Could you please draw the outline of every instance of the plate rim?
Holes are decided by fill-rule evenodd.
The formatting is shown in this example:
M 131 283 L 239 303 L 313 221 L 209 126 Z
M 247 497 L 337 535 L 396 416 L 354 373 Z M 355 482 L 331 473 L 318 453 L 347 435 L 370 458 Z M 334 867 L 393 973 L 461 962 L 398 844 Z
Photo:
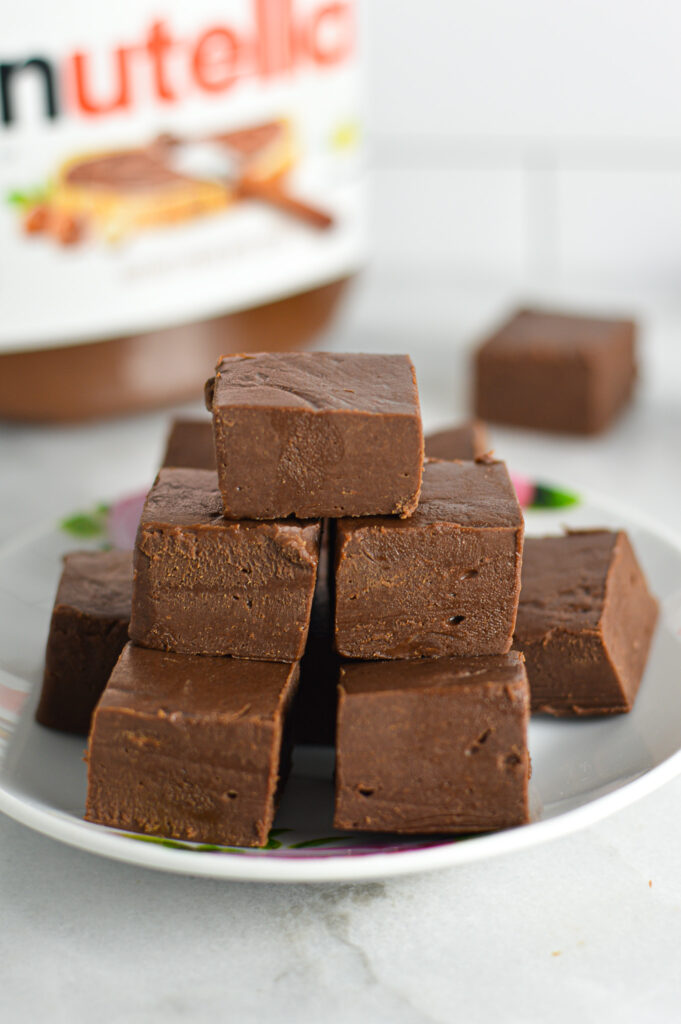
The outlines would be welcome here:
M 444 840 L 431 847 L 351 856 L 317 856 L 310 854 L 297 858 L 272 858 L 255 850 L 242 854 L 197 852 L 135 842 L 134 838 L 71 817 L 61 812 L 42 810 L 21 799 L 5 787 L 0 787 L 0 811 L 36 832 L 75 848 L 120 862 L 171 873 L 234 881 L 272 883 L 362 882 L 417 873 L 484 860 L 532 847 L 581 830 L 638 801 L 681 773 L 681 752 L 681 748 L 663 762 L 615 790 L 551 818 L 511 829 L 459 840 Z
M 550 818 L 510 829 L 463 839 L 439 839 L 426 848 L 343 856 L 340 847 L 337 856 L 307 854 L 301 857 L 281 858 L 270 857 L 255 850 L 243 854 L 182 850 L 138 842 L 123 833 L 87 822 L 53 809 L 45 809 L 18 795 L 0 779 L 0 812 L 32 830 L 71 847 L 119 862 L 171 873 L 223 880 L 258 883 L 307 884 L 331 882 L 362 882 L 435 870 L 513 853 L 581 830 L 638 801 L 681 774 L 681 746 L 658 764 L 613 790 Z M 589 488 L 577 488 L 582 504 L 592 504 L 663 540 L 681 556 L 681 536 L 649 515 L 607 498 Z M 16 533 L 0 546 L 0 560 L 35 537 L 55 532 L 54 520 L 46 520 Z

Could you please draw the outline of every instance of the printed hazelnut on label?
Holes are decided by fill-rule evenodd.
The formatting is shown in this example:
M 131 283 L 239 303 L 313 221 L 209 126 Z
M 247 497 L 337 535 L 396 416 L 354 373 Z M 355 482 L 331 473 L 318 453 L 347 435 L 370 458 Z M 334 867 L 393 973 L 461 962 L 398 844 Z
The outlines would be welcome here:
M 30 208 L 25 215 L 23 221 L 23 227 L 25 232 L 29 234 L 35 234 L 45 232 L 48 228 L 50 217 L 50 209 L 48 204 L 44 203 L 39 203 Z
M 82 234 L 81 225 L 79 221 L 71 214 L 61 211 L 53 213 L 49 221 L 49 228 L 51 233 L 58 242 L 63 245 L 69 245 L 77 243 L 80 239 Z

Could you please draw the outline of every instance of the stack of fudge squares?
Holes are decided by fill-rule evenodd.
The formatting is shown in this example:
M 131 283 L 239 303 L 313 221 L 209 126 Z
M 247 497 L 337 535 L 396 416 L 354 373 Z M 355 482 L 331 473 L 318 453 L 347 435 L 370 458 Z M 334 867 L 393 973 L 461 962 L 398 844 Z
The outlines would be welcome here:
M 133 552 L 93 552 L 68 555 L 52 619 L 38 720 L 53 727 L 89 733 L 86 819 L 121 829 L 219 845 L 264 846 L 291 763 L 293 743 L 336 743 L 335 824 L 338 829 L 406 834 L 479 832 L 528 822 L 528 720 L 531 708 L 555 714 L 591 714 L 630 710 L 643 671 L 658 611 L 625 534 L 600 530 L 526 541 L 523 569 L 523 516 L 505 464 L 490 457 L 480 423 L 426 438 L 425 452 L 414 368 L 406 355 L 264 354 L 224 356 L 205 390 L 212 423 L 177 422 L 171 434 L 163 464 L 144 506 Z

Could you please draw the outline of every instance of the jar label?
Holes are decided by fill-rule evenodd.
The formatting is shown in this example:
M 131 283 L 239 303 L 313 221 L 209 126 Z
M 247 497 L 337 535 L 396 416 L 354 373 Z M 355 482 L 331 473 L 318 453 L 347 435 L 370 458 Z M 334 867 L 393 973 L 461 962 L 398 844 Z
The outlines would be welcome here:
M 27 0 L 0 42 L 0 349 L 10 351 L 133 334 L 257 306 L 334 280 L 356 269 L 364 247 L 361 201 L 361 157 L 358 88 L 357 3 L 292 0 L 197 0 L 190 3 L 126 0 L 93 11 L 84 0 L 72 0 L 66 7 L 41 0 Z

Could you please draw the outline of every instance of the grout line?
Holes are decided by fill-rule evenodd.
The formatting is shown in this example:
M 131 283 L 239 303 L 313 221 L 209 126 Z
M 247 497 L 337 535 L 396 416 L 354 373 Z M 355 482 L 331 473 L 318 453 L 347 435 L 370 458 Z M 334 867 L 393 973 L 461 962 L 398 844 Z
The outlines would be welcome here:
M 681 169 L 681 140 L 626 140 L 618 141 L 588 140 L 560 140 L 504 137 L 490 138 L 459 136 L 455 137 L 408 134 L 403 136 L 374 134 L 369 133 L 368 138 L 371 163 L 380 166 L 387 165 L 403 168 L 437 164 L 456 164 L 473 167 L 486 166 L 504 168 L 525 164 L 540 152 L 551 158 L 555 167 L 609 171 L 618 170 L 649 172 L 675 171 Z
M 527 156 L 524 171 L 527 245 L 526 268 L 528 279 L 542 286 L 556 284 L 559 272 L 559 229 L 556 163 L 553 154 L 549 151 L 537 150 Z

